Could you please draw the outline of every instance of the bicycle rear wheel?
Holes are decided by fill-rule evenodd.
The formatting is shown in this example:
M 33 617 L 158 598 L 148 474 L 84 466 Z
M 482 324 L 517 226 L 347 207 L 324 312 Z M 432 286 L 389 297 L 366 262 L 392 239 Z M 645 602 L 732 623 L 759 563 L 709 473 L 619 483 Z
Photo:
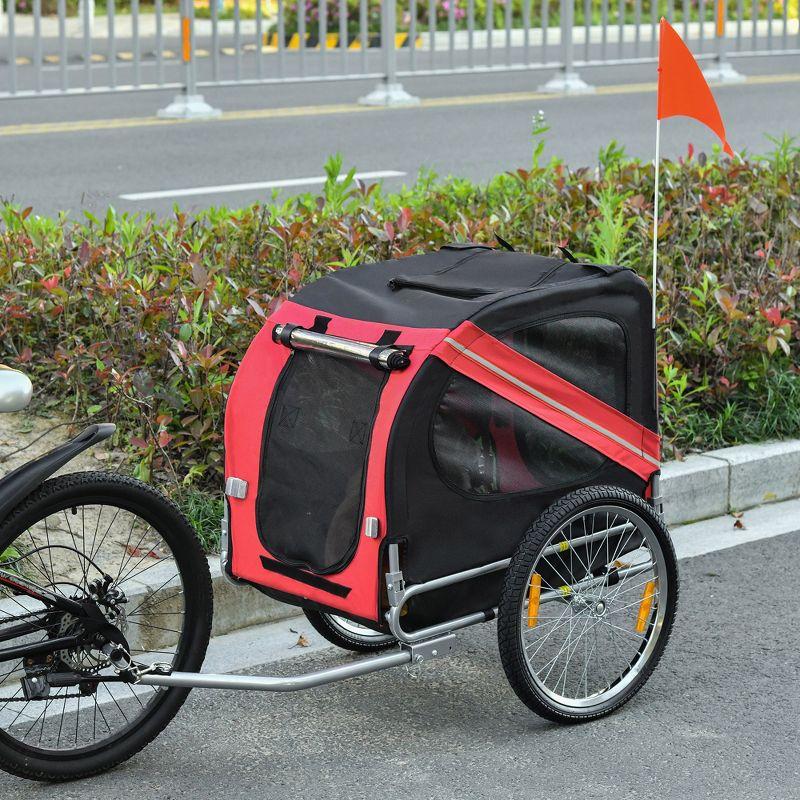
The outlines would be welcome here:
M 152 487 L 129 478 L 105 473 L 78 473 L 49 480 L 16 508 L 0 526 L 0 568 L 43 590 L 79 602 L 101 614 L 125 640 L 135 664 L 164 663 L 179 671 L 199 671 L 210 636 L 212 597 L 208 564 L 195 533 L 178 508 Z M 81 632 L 82 618 L 53 609 L 7 584 L 0 587 L 0 767 L 22 777 L 43 780 L 63 780 L 89 776 L 111 768 L 145 747 L 173 718 L 189 694 L 187 689 L 159 689 L 103 680 L 117 675 L 111 657 L 87 646 L 47 651 L 47 641 Z M 41 642 L 40 655 L 9 660 L 3 652 Z M 58 686 L 58 682 L 84 678 L 77 684 Z M 39 687 L 39 696 L 31 696 L 31 686 Z

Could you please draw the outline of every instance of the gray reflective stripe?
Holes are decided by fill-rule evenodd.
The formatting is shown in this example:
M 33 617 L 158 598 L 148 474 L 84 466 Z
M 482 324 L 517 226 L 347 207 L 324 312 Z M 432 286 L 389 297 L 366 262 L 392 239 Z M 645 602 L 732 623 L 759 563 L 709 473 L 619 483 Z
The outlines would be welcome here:
M 661 463 L 631 443 L 566 406 L 529 385 L 450 338 L 446 337 L 444 341 L 475 362 L 553 408 L 609 438 L 637 456 L 658 467 Z

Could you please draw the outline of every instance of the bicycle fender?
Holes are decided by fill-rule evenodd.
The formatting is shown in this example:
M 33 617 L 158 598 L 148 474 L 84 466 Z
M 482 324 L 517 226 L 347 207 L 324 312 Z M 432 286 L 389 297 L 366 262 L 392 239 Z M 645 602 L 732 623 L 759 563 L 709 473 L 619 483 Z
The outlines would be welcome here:
M 112 423 L 101 423 L 88 426 L 73 439 L 53 449 L 36 459 L 17 468 L 0 480 L 0 522 L 4 521 L 13 509 L 26 497 L 38 488 L 49 477 L 83 451 L 112 435 L 117 427 Z

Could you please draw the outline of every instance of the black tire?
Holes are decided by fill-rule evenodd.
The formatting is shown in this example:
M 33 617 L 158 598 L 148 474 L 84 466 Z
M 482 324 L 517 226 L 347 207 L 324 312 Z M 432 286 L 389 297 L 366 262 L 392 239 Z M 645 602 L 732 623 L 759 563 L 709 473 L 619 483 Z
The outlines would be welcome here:
M 611 713 L 630 700 L 642 687 L 658 663 L 668 640 L 675 616 L 678 592 L 677 563 L 673 546 L 663 520 L 646 501 L 630 492 L 615 486 L 583 488 L 567 495 L 546 509 L 528 530 L 512 560 L 505 578 L 498 613 L 498 641 L 501 659 L 507 678 L 518 697 L 532 710 L 546 719 L 561 723 L 577 723 L 597 719 Z M 657 584 L 658 600 L 651 605 L 644 630 L 641 643 L 630 643 L 632 658 L 641 658 L 638 663 L 632 660 L 629 670 L 609 680 L 607 689 L 574 701 L 576 707 L 558 697 L 558 693 L 548 693 L 547 676 L 542 680 L 538 677 L 547 665 L 561 662 L 546 661 L 540 672 L 530 663 L 543 645 L 538 644 L 569 624 L 568 636 L 572 637 L 572 621 L 561 622 L 566 610 L 557 618 L 557 610 L 543 623 L 534 622 L 532 627 L 550 625 L 537 641 L 526 644 L 532 655 L 527 655 L 523 620 L 527 617 L 530 629 L 531 611 L 527 603 L 533 575 L 546 571 L 557 549 L 570 536 L 558 532 L 571 531 L 572 520 L 589 518 L 608 507 L 619 508 L 622 514 L 631 514 L 643 521 L 654 535 L 657 548 L 650 547 L 652 563 L 656 563 L 656 550 L 660 548 L 664 575 L 659 575 Z M 570 642 L 558 652 L 567 653 L 564 669 L 564 692 L 566 696 L 567 668 L 585 632 L 597 627 L 607 609 L 601 596 L 596 602 L 581 600 L 582 590 L 573 592 L 563 604 L 580 606 L 578 613 L 570 609 L 568 617 L 584 611 L 591 617 L 584 617 L 584 627 L 576 638 L 574 647 Z M 602 562 L 602 545 L 599 545 L 600 556 L 597 560 L 594 553 L 582 552 L 592 574 L 596 574 L 593 565 Z M 570 573 L 562 555 L 556 563 L 561 572 Z M 578 688 L 591 662 L 591 655 L 585 660 L 586 666 L 578 678 Z M 537 588 L 536 609 L 533 613 L 538 621 L 539 597 Z M 559 601 L 557 587 L 549 599 Z M 593 577 L 583 570 L 584 580 L 591 581 Z M 611 593 L 610 584 L 607 580 L 601 593 L 607 590 Z M 587 594 L 597 592 L 595 586 L 586 589 Z M 638 596 L 633 595 L 620 602 L 627 603 Z M 624 591 L 629 592 L 637 588 L 635 584 Z M 645 602 L 641 599 L 638 614 Z M 664 592 L 667 600 L 661 603 Z M 547 546 L 548 555 L 542 555 Z M 604 693 L 610 696 L 602 701 Z
M 171 551 L 181 582 L 181 620 L 172 666 L 173 670 L 200 671 L 210 636 L 212 613 L 212 589 L 208 563 L 196 534 L 177 506 L 152 487 L 134 479 L 109 473 L 89 472 L 66 475 L 49 480 L 20 504 L 0 526 L 0 554 L 26 532 L 33 542 L 32 526 L 58 512 L 64 514 L 99 507 L 98 525 L 104 508 L 116 508 L 147 525 Z M 138 716 L 115 732 L 106 724 L 110 734 L 107 738 L 76 749 L 42 749 L 26 743 L 0 727 L 0 768 L 21 777 L 43 781 L 62 781 L 88 777 L 105 771 L 130 758 L 153 740 L 173 718 L 187 698 L 189 690 L 181 688 L 155 690 L 140 710 L 134 707 Z M 77 744 L 78 738 L 79 704 L 75 725 Z M 170 561 L 164 563 L 164 569 L 173 569 Z
M 342 623 L 333 615 L 327 613 L 304 609 L 304 614 L 314 629 L 329 642 L 343 649 L 355 652 L 368 653 L 375 653 L 386 649 L 396 644 L 396 640 L 392 636 L 352 623 L 342 618 Z M 363 629 L 363 633 L 358 632 L 359 628 Z

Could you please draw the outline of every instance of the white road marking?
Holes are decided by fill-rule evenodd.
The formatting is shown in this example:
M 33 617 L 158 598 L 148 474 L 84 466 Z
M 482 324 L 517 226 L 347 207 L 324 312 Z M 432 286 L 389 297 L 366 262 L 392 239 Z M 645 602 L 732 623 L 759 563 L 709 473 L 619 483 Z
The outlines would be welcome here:
M 324 175 L 315 177 L 297 178 L 224 185 L 195 187 L 183 189 L 172 189 L 148 192 L 130 193 L 120 195 L 121 199 L 135 201 L 225 193 L 277 188 L 283 188 L 303 186 L 324 185 L 327 179 Z M 370 180 L 384 178 L 402 177 L 407 174 L 401 171 L 391 170 L 380 170 L 356 173 L 353 178 L 363 180 Z M 341 175 L 339 181 L 343 181 L 346 176 Z

